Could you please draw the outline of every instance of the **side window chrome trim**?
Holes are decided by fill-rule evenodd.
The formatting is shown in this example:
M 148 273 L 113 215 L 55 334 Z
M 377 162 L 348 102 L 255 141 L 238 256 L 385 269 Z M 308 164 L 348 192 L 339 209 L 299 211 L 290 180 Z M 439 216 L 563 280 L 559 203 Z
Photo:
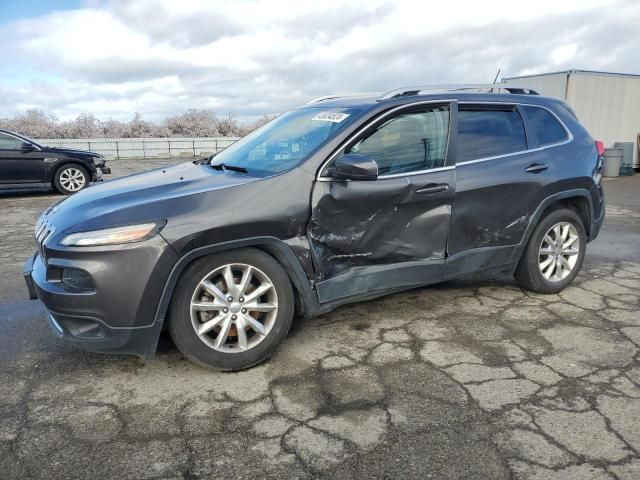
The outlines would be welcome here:
M 395 178 L 401 178 L 432 173 L 446 171 L 455 169 L 456 168 L 455 164 L 450 166 L 439 167 L 435 168 L 422 170 L 417 171 L 405 172 L 394 174 L 382 175 L 378 176 L 378 180 L 390 179 Z M 319 177 L 315 180 L 322 182 L 336 181 L 336 179 L 329 177 Z M 348 180 L 339 180 L 342 181 L 350 181 Z
M 316 181 L 335 181 L 332 177 L 323 176 L 322 173 L 332 160 L 343 150 L 346 145 L 363 133 L 374 124 L 390 115 L 402 110 L 412 108 L 417 106 L 433 104 L 450 104 L 457 101 L 456 99 L 438 99 L 436 100 L 429 100 L 404 104 L 389 110 L 367 122 L 364 126 L 359 129 L 352 135 L 343 141 L 340 145 L 328 158 L 321 166 L 316 177 Z M 401 173 L 392 175 L 380 176 L 377 178 L 392 178 L 413 175 L 421 173 L 454 168 L 454 166 L 449 166 L 436 169 L 431 169 L 423 171 Z M 451 120 L 449 120 L 449 127 L 447 149 L 451 138 Z
M 377 179 L 397 178 L 424 174 L 450 170 L 455 169 L 455 164 L 450 166 L 438 167 L 436 168 L 420 170 L 419 171 L 403 172 L 395 174 L 380 175 Z
M 571 132 L 560 118 L 550 109 L 544 106 L 525 103 L 501 102 L 484 102 L 470 101 L 468 102 L 458 102 L 459 105 L 510 105 L 531 107 L 543 109 L 550 113 L 561 125 L 567 134 L 567 138 L 563 141 L 530 149 L 487 157 L 482 157 L 475 159 L 460 162 L 456 162 L 456 166 L 461 166 L 483 162 L 533 152 L 541 151 L 546 149 L 564 145 L 572 142 L 574 138 Z

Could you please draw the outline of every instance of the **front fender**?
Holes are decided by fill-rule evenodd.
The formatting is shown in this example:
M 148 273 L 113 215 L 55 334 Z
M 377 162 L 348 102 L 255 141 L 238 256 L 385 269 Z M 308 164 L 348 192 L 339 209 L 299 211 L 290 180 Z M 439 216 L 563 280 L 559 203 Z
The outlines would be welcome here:
M 239 248 L 252 247 L 259 248 L 272 255 L 279 262 L 286 272 L 299 296 L 301 313 L 304 316 L 311 316 L 318 308 L 318 302 L 312 284 L 300 261 L 289 246 L 282 240 L 275 237 L 261 236 L 238 240 L 230 241 L 199 247 L 190 251 L 182 256 L 176 263 L 170 273 L 165 283 L 155 315 L 154 323 L 164 324 L 172 296 L 180 277 L 187 266 L 197 259 L 210 254 Z

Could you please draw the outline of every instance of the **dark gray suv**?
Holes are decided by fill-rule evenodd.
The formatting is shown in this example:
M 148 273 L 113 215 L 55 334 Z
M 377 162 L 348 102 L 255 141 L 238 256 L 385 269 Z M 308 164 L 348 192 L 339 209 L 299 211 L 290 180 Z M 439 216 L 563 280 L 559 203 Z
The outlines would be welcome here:
M 294 316 L 315 316 L 343 304 L 455 278 L 470 273 L 513 274 L 524 287 L 542 293 L 557 292 L 571 283 L 582 265 L 587 243 L 597 236 L 605 214 L 601 182 L 602 144 L 593 140 L 565 103 L 510 85 L 403 88 L 380 95 L 327 96 L 283 114 L 212 158 L 126 177 L 89 188 L 44 211 L 36 226 L 37 252 L 25 265 L 25 276 L 31 295 L 46 304 L 52 329 L 58 336 L 88 350 L 134 354 L 144 358 L 154 355 L 160 331 L 167 327 L 180 351 L 200 365 L 229 370 L 244 368 L 265 360 L 286 336 Z

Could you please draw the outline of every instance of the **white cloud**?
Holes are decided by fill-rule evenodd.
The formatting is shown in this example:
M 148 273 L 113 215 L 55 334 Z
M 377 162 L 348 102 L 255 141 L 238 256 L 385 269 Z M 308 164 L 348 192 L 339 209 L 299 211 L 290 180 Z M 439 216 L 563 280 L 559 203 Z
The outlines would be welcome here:
M 551 53 L 551 58 L 554 63 L 559 64 L 565 63 L 570 60 L 576 56 L 578 46 L 576 42 L 571 44 L 555 48 Z
M 634 25 L 640 24 L 640 5 L 635 1 L 581 0 L 523 2 L 496 0 L 489 5 L 484 2 L 436 2 L 371 0 L 367 1 L 325 0 L 321 2 L 240 0 L 223 2 L 206 0 L 112 0 L 105 4 L 90 1 L 85 8 L 20 20 L 0 27 L 0 42 L 8 53 L 0 70 L 0 107 L 6 116 L 33 105 L 67 119 L 85 110 L 102 117 L 129 118 L 135 110 L 155 119 L 191 108 L 213 108 L 220 114 L 231 112 L 244 117 L 276 112 L 296 105 L 313 96 L 334 91 L 360 91 L 383 90 L 404 84 L 490 81 L 499 67 L 505 76 L 563 68 L 585 68 L 626 71 L 640 64 L 640 40 Z

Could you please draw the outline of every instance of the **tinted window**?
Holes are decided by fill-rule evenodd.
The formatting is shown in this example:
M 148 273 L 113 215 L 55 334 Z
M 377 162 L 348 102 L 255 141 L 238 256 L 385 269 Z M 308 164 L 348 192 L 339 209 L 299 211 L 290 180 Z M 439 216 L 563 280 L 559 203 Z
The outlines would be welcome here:
M 464 161 L 506 154 L 526 150 L 527 146 L 523 122 L 518 112 L 514 110 L 484 110 L 475 109 L 460 110 L 458 122 L 459 133 L 458 140 L 458 161 Z
M 4 134 L 0 133 L 0 149 L 11 150 L 19 150 L 21 147 L 23 142 L 11 136 Z
M 444 166 L 447 146 L 449 125 L 449 114 L 448 107 L 443 106 L 421 112 L 401 114 L 383 123 L 367 136 L 348 149 L 345 153 L 357 153 L 369 156 L 377 162 L 380 175 L 401 173 L 435 168 Z
M 546 110 L 541 108 L 529 106 L 522 107 L 527 118 L 528 126 L 537 139 L 540 145 L 547 145 L 560 142 L 568 138 L 567 132 L 553 114 Z

